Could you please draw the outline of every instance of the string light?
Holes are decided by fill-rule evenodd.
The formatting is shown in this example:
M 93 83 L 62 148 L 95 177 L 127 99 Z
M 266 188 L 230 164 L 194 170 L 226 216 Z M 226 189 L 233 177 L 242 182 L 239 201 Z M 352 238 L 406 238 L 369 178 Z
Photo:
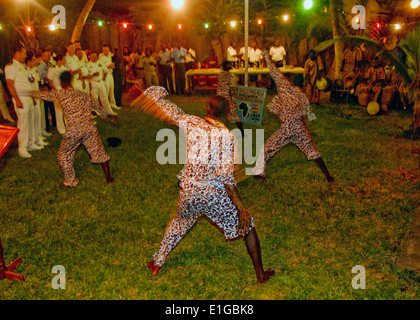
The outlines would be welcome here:
M 31 32 L 32 30 L 33 29 L 29 26 L 27 26 L 26 29 L 27 32 Z
M 178 29 L 181 30 L 182 29 L 182 25 L 180 24 L 178 24 Z
M 103 22 L 100 20 L 97 22 L 98 26 L 102 27 L 103 26 Z
M 209 24 L 207 23 L 205 23 L 204 26 L 205 29 L 208 29 L 209 28 Z
M 154 29 L 153 28 L 153 27 L 150 23 L 148 26 L 149 31 L 150 30 Z
M 173 8 L 177 9 L 181 9 L 184 5 L 184 0 L 171 0 L 171 4 Z
M 230 25 L 232 28 L 236 27 L 236 21 L 232 21 L 231 20 Z
M 127 23 L 123 23 L 123 28 L 126 29 L 127 29 L 128 25 Z
M 55 26 L 51 24 L 51 25 L 48 26 L 49 30 L 52 31 L 56 30 Z
M 313 1 L 311 0 L 305 0 L 304 4 L 304 8 L 306 9 L 310 9 L 313 5 Z
M 258 19 L 258 24 L 261 25 L 262 24 L 262 20 L 260 19 Z
M 401 28 L 401 24 L 395 24 L 394 26 L 396 30 L 400 30 Z
M 418 8 L 420 5 L 420 1 L 418 0 L 413 0 L 411 3 L 411 7 L 414 9 Z
M 284 14 L 283 17 L 282 17 L 285 22 L 289 20 L 289 15 L 288 14 Z

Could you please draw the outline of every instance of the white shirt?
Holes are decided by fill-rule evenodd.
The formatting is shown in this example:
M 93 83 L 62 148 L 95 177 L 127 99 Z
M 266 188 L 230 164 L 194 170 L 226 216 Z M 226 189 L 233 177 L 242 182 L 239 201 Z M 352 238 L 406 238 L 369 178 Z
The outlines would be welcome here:
M 32 87 L 34 91 L 38 91 L 40 90 L 39 85 L 39 83 L 41 79 L 40 74 L 38 68 L 36 66 L 31 69 L 27 68 L 29 73 L 33 75 L 35 79 L 35 81 L 31 83 Z
M 245 47 L 242 47 L 239 52 L 239 55 L 241 55 L 241 58 L 244 62 L 245 58 Z M 249 60 L 249 55 L 252 48 L 250 47 L 248 47 L 248 58 Z
M 109 52 L 108 56 L 103 55 L 105 54 L 100 54 L 98 58 L 98 62 L 103 65 L 103 72 L 105 72 L 108 74 L 112 74 L 113 70 L 112 69 L 108 69 L 108 65 L 109 66 L 113 63 L 112 60 L 112 54 L 110 53 Z
M 28 96 L 33 90 L 32 84 L 29 80 L 29 73 L 25 65 L 21 63 L 14 59 L 11 64 L 6 65 L 5 70 L 5 75 L 6 79 L 13 80 L 14 82 L 14 87 L 18 96 Z
M 278 46 L 280 47 L 271 47 L 269 53 L 272 58 L 273 61 L 282 61 L 286 55 L 286 52 L 283 46 Z
M 98 72 L 99 72 L 99 75 L 91 77 L 91 81 L 96 82 L 100 82 L 103 80 L 103 76 L 104 66 L 98 61 L 94 63 L 92 62 L 91 61 L 86 64 L 86 66 L 88 70 L 90 75 L 92 75 Z
M 56 90 L 62 90 L 60 78 L 60 74 L 65 71 L 70 71 L 66 68 L 67 67 L 63 65 L 60 67 L 56 66 L 48 69 L 48 77 L 47 77 L 53 84 Z
M 230 61 L 234 61 L 234 62 L 238 61 L 238 60 L 237 56 L 236 58 L 237 52 L 231 45 L 227 50 L 227 60 Z
M 249 54 L 249 60 L 251 63 L 255 63 L 263 58 L 261 50 L 257 48 L 258 49 L 253 49 L 252 47 L 249 51 L 248 56 Z
M 75 71 L 79 69 L 79 60 L 77 56 L 75 55 L 72 56 L 72 57 L 67 54 L 66 57 L 66 66 L 69 71 Z
M 196 58 L 196 54 L 194 50 L 190 48 L 187 52 L 187 54 L 185 60 L 186 63 L 190 62 L 194 62 L 195 58 Z

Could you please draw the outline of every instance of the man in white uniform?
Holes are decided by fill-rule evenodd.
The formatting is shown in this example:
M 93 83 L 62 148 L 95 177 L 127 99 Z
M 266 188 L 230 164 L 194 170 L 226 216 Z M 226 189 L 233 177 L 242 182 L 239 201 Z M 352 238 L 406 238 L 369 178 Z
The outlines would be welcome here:
M 66 53 L 66 67 L 71 73 L 73 77 L 75 79 L 75 75 L 80 73 L 79 60 L 80 59 L 76 56 L 75 51 L 74 45 L 73 43 L 69 43 L 66 48 L 67 52 Z
M 118 114 L 112 110 L 109 102 L 104 80 L 105 76 L 103 71 L 104 67 L 99 61 L 95 52 L 90 55 L 90 62 L 88 62 L 86 66 L 89 71 L 90 80 L 91 84 L 91 96 L 95 103 L 99 106 L 99 99 L 101 104 L 107 111 L 110 115 L 114 115 Z
M 250 67 L 257 67 L 257 63 L 261 60 L 263 59 L 262 53 L 260 49 L 258 47 L 256 42 L 254 40 L 252 43 L 252 47 L 249 51 L 249 57 Z
M 50 87 L 54 90 L 60 90 L 62 89 L 61 85 L 60 76 L 61 73 L 68 70 L 66 66 L 66 56 L 57 53 L 54 59 L 56 63 L 55 66 L 48 69 L 48 83 Z M 66 128 L 64 119 L 64 115 L 61 107 L 58 102 L 54 102 L 54 106 L 56 118 L 56 124 L 57 130 L 60 134 L 64 135 L 66 132 Z
M 88 94 L 89 94 L 89 87 L 87 82 L 85 79 L 89 74 L 89 72 L 84 62 L 83 61 L 83 52 L 79 47 L 75 52 L 77 59 L 78 66 L 77 67 L 80 71 L 72 76 L 72 85 L 74 89 L 84 92 Z
M 286 52 L 284 47 L 280 45 L 280 41 L 278 40 L 276 40 L 274 46 L 270 48 L 269 54 L 276 65 L 278 67 L 282 67 L 286 64 L 285 60 Z
M 236 48 L 237 44 L 234 42 L 232 42 L 230 46 L 227 50 L 227 59 L 231 64 L 233 66 L 237 67 L 238 61 L 237 53 Z
M 110 48 L 107 44 L 103 44 L 103 53 L 99 55 L 98 60 L 100 64 L 104 67 L 103 71 L 105 75 L 105 86 L 110 106 L 115 109 L 118 110 L 121 108 L 116 105 L 116 102 L 114 94 L 114 85 L 113 70 L 115 67 L 114 63 L 112 62 L 112 58 L 113 54 L 110 52 Z
M 7 85 L 13 99 L 14 106 L 18 119 L 17 126 L 19 130 L 18 137 L 18 152 L 21 157 L 30 158 L 31 154 L 27 151 L 43 149 L 35 145 L 34 137 L 30 134 L 33 129 L 33 119 L 34 101 L 31 95 L 32 87 L 31 83 L 29 79 L 29 74 L 24 64 L 23 64 L 26 58 L 26 49 L 21 46 L 19 46 L 13 49 L 13 61 L 5 67 L 5 73 Z
M 33 135 L 36 146 L 45 146 L 49 144 L 43 141 L 42 137 L 41 126 L 41 100 L 34 97 L 34 104 L 33 129 L 30 133 L 30 135 Z M 38 69 L 38 63 L 36 58 L 32 52 L 28 52 L 25 61 L 26 66 L 27 70 L 30 75 L 29 79 L 31 83 L 32 87 L 35 92 L 40 90 L 39 84 L 40 80 L 40 75 Z

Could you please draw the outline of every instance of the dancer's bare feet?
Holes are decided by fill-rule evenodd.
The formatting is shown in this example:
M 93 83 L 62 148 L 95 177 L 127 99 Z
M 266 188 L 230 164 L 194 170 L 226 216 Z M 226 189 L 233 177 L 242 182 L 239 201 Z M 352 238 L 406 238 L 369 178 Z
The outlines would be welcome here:
M 107 184 L 113 184 L 115 180 L 114 178 L 110 178 L 107 180 Z
M 157 275 L 159 272 L 161 268 L 162 267 L 160 267 L 156 265 L 155 264 L 153 260 L 148 263 L 148 267 L 152 274 L 153 275 Z
M 265 176 L 259 175 L 254 175 L 254 178 L 260 181 L 265 181 Z
M 273 275 L 274 277 L 275 271 L 271 268 L 270 268 L 265 271 L 264 270 L 264 274 L 262 278 L 263 279 L 257 279 L 257 284 L 260 285 L 266 283 Z

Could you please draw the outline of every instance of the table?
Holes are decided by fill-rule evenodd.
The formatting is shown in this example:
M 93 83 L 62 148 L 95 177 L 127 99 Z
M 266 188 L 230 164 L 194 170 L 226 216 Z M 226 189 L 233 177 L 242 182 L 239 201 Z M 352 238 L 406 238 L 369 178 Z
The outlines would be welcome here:
M 186 81 L 187 89 L 194 91 L 194 84 L 193 77 L 198 76 L 213 76 L 217 77 L 222 71 L 221 69 L 217 68 L 212 68 L 208 69 L 191 69 L 187 71 L 185 75 L 186 77 Z M 281 67 L 279 69 L 281 73 L 286 74 L 304 74 L 304 68 L 300 67 L 296 67 L 290 68 Z M 248 68 L 248 75 L 266 75 L 270 74 L 269 68 Z M 245 69 L 231 69 L 230 72 L 235 75 L 245 75 Z M 212 90 L 216 90 L 217 86 L 217 81 L 213 82 L 210 86 L 203 86 L 204 89 Z

